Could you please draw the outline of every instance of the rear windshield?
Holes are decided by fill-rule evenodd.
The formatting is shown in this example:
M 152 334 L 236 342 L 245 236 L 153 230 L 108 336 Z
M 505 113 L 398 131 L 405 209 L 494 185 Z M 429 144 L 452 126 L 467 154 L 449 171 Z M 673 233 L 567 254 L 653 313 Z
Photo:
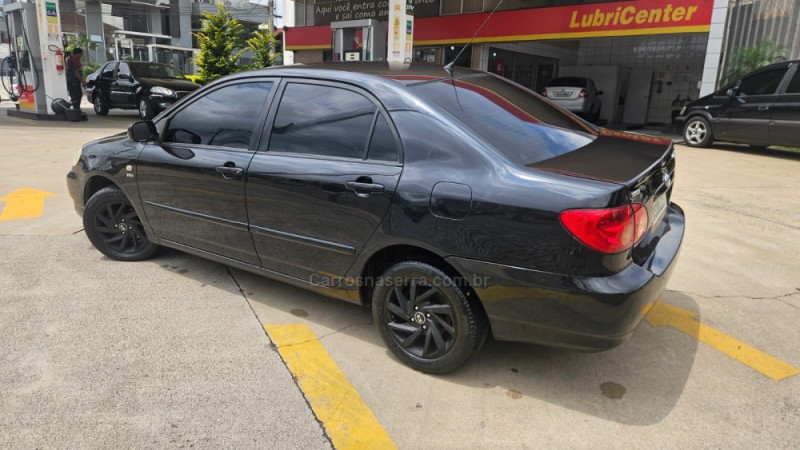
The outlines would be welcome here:
M 554 106 L 528 89 L 497 76 L 487 75 L 421 84 L 410 87 L 412 92 L 438 106 L 475 133 L 498 152 L 514 162 L 525 165 L 559 156 L 589 144 L 597 131 L 590 125 Z
M 547 87 L 576 87 L 587 88 L 587 78 L 571 77 L 562 77 L 560 78 L 555 78 L 548 83 Z

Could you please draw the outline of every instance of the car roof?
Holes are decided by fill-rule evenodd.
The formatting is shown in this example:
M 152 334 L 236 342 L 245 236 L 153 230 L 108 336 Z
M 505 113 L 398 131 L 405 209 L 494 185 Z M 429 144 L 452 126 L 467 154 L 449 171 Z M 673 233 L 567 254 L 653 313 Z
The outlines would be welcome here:
M 378 77 L 406 85 L 452 78 L 444 66 L 424 63 L 395 64 L 383 61 L 379 62 L 333 62 L 309 64 L 301 64 L 282 66 L 275 66 L 257 71 L 265 74 L 281 76 L 286 75 L 320 77 L 336 79 L 349 78 L 349 79 L 365 77 L 373 78 Z M 487 73 L 476 69 L 454 66 L 452 70 L 454 78 L 478 75 L 483 75 Z

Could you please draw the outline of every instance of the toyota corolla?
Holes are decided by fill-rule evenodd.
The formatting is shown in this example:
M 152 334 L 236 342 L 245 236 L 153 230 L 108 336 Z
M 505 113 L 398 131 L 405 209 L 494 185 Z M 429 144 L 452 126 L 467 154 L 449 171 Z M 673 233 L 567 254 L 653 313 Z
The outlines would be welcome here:
M 126 261 L 147 259 L 162 245 L 369 307 L 386 346 L 403 362 L 423 372 L 442 373 L 457 369 L 479 350 L 489 332 L 498 340 L 528 342 L 592 351 L 607 349 L 626 341 L 649 306 L 660 296 L 675 266 L 684 233 L 684 213 L 671 199 L 675 177 L 675 153 L 671 141 L 596 128 L 521 86 L 494 75 L 474 70 L 410 65 L 399 70 L 384 63 L 339 63 L 275 68 L 238 74 L 203 87 L 152 121 L 135 122 L 125 133 L 86 144 L 67 178 L 69 189 L 90 241 L 109 258 Z

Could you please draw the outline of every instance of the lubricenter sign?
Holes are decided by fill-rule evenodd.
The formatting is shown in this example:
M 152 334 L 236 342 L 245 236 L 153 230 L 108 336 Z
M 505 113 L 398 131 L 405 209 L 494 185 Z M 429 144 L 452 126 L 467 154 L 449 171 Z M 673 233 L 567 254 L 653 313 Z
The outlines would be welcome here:
M 714 0 L 631 0 L 626 1 L 505 11 L 495 13 L 476 38 L 474 42 L 499 42 L 552 39 L 569 39 L 591 37 L 700 32 L 709 32 Z M 489 14 L 485 13 L 420 19 L 415 34 L 415 45 L 425 45 L 466 42 Z
M 466 43 L 485 21 L 485 25 L 474 39 L 474 43 L 484 43 L 596 37 L 681 33 L 707 33 L 710 28 L 714 0 L 631 0 L 578 5 L 498 11 L 487 21 L 489 13 L 467 14 L 416 18 L 414 23 L 413 46 L 438 45 Z M 287 50 L 318 49 L 330 48 L 330 26 L 289 28 L 286 32 L 285 41 Z
M 598 28 L 621 25 L 641 24 L 650 24 L 659 25 L 663 24 L 691 23 L 693 17 L 697 12 L 699 7 L 695 5 L 689 6 L 674 6 L 671 2 L 661 7 L 654 7 L 638 8 L 634 5 L 624 6 L 618 6 L 612 11 L 606 11 L 598 7 L 592 13 L 580 13 L 576 10 L 572 12 L 569 28 L 574 29 L 585 29 Z

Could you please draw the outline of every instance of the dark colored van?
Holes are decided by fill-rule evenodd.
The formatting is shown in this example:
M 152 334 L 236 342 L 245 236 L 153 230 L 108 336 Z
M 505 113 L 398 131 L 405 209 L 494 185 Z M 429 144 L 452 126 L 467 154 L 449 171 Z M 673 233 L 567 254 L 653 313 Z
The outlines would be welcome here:
M 676 127 L 683 130 L 683 135 L 687 145 L 695 147 L 708 147 L 715 141 L 720 141 L 749 144 L 758 147 L 774 145 L 800 147 L 800 71 L 798 67 L 800 60 L 794 60 L 769 65 L 758 69 L 731 83 L 714 93 L 696 100 L 684 108 L 676 118 Z

